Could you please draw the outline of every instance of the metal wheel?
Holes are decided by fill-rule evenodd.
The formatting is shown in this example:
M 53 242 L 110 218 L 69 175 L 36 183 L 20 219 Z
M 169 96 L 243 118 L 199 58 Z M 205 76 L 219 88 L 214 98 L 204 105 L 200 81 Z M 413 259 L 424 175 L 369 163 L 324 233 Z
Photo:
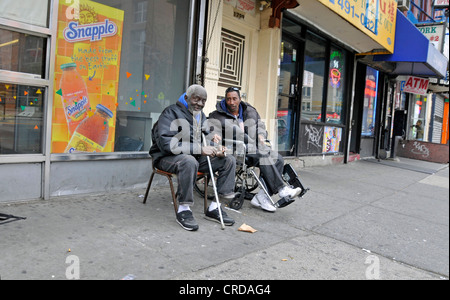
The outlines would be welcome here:
M 235 192 L 236 194 L 234 200 L 230 201 L 229 206 L 233 209 L 237 210 L 241 209 L 245 200 L 250 200 L 255 196 L 251 192 L 257 188 L 258 184 L 256 180 L 247 172 L 239 170 L 236 175 Z
M 236 186 L 244 186 L 247 192 L 251 192 L 258 188 L 258 183 L 256 179 L 247 171 L 247 172 L 240 170 L 236 176 Z M 259 169 L 254 167 L 249 167 L 254 170 L 257 176 L 258 175 L 259 177 Z

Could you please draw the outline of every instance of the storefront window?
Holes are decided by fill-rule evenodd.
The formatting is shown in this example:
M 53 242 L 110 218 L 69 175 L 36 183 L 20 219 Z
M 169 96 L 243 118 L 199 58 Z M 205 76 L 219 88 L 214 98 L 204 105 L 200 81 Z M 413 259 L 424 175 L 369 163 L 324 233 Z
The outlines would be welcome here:
M 315 121 L 321 121 L 321 114 L 323 101 L 325 78 L 326 45 L 326 41 L 313 34 L 308 32 L 306 41 L 305 54 L 303 84 L 302 95 L 302 111 L 301 116 L 302 120 Z
M 49 0 L 0 0 L 0 17 L 33 25 L 44 27 L 48 27 L 48 22 Z
M 41 79 L 45 77 L 45 59 L 47 39 L 42 37 L 39 37 L 28 34 L 21 33 L 0 28 L 0 69 L 5 70 L 39 75 Z
M 415 94 L 410 94 L 411 106 L 411 112 L 412 110 L 411 119 L 411 124 L 409 134 L 410 139 L 415 140 L 424 140 L 424 131 L 425 123 L 426 109 L 426 105 L 427 97 Z
M 79 16 L 68 17 L 65 13 L 70 5 L 64 0 L 59 0 L 58 29 L 59 34 L 57 43 L 52 140 L 52 153 L 87 153 L 81 143 L 97 143 L 88 137 L 82 136 L 79 141 L 80 147 L 67 147 L 75 132 L 78 125 L 95 114 L 99 109 L 108 111 L 112 116 L 103 124 L 108 127 L 107 145 L 95 148 L 100 152 L 149 151 L 151 144 L 151 129 L 165 107 L 176 102 L 183 91 L 186 79 L 186 68 L 189 10 L 190 1 L 182 0 L 149 0 L 143 1 L 115 0 L 79 1 Z M 76 79 L 77 84 L 69 84 L 75 80 L 65 80 L 66 75 Z
M 302 103 L 302 120 L 308 121 L 323 122 L 331 124 L 343 124 L 344 101 L 346 90 L 346 71 L 347 55 L 345 51 L 332 45 L 327 51 L 327 42 L 321 38 L 313 34 L 308 32 L 306 41 L 305 58 L 305 64 L 303 78 Z M 326 116 L 322 115 L 324 104 L 326 107 Z M 329 65 L 326 67 L 327 57 L 329 55 Z M 324 83 L 328 77 L 328 84 Z M 326 92 L 326 99 L 323 98 Z
M 344 119 L 348 83 L 346 73 L 347 75 L 348 52 L 331 42 L 311 32 L 307 31 L 305 41 L 305 50 L 303 76 L 303 85 L 301 97 L 301 119 L 299 133 L 300 139 L 298 153 L 302 155 L 309 154 L 313 154 L 338 153 L 343 151 Z
M 43 111 L 43 96 L 45 93 L 45 88 L 41 87 L 11 84 L 0 82 L 0 154 L 27 154 L 42 153 Z
M 364 99 L 363 111 L 362 126 L 362 130 L 361 134 L 364 136 L 374 136 L 375 132 L 375 128 L 374 125 L 376 121 L 377 94 L 378 80 L 378 71 L 367 66 Z
M 278 151 L 291 151 L 294 141 L 293 137 L 295 130 L 295 121 L 297 113 L 294 109 L 294 105 L 296 101 L 295 97 L 296 93 L 295 89 L 298 73 L 298 45 L 285 37 L 283 37 L 282 45 L 281 58 L 280 75 L 279 79 L 277 115 L 278 137 Z
M 335 47 L 331 47 L 330 61 L 329 72 L 329 81 L 327 95 L 327 107 L 326 114 L 327 112 L 326 121 L 327 123 L 336 124 L 343 124 L 343 108 L 345 92 L 346 82 L 346 76 L 345 78 L 346 70 L 346 56 L 344 51 Z

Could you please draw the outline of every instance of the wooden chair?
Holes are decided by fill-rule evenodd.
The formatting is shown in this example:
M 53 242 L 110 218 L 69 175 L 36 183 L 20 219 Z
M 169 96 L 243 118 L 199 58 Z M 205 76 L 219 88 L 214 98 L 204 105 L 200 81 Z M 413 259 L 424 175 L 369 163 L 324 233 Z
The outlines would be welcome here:
M 144 198 L 143 203 L 145 204 L 147 200 L 151 185 L 155 174 L 158 174 L 164 176 L 168 179 L 171 191 L 173 202 L 175 214 L 179 213 L 178 212 L 178 205 L 176 197 L 176 195 L 172 179 L 177 175 L 172 173 L 171 173 L 160 170 L 156 168 L 155 167 L 152 160 L 152 173 L 149 180 Z M 200 176 L 204 177 L 204 188 L 205 192 L 207 190 L 208 180 L 208 175 L 204 173 L 198 172 L 197 175 L 199 178 Z M 206 214 L 207 206 L 208 208 L 207 199 L 207 193 L 203 193 L 205 194 L 204 199 L 204 211 Z

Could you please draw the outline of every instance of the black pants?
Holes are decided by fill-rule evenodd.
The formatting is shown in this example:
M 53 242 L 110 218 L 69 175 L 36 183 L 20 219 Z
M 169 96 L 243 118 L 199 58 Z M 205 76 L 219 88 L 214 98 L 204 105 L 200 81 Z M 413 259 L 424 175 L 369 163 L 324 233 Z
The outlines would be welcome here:
M 155 167 L 160 170 L 176 174 L 178 183 L 177 188 L 177 198 L 180 205 L 192 205 L 194 201 L 193 196 L 193 187 L 195 183 L 197 175 L 197 172 L 200 172 L 209 174 L 209 168 L 206 156 L 202 156 L 197 159 L 194 156 L 185 154 L 180 154 L 173 156 L 166 156 L 157 161 Z M 236 161 L 234 157 L 230 155 L 222 158 L 211 158 L 211 163 L 213 172 L 218 172 L 217 185 L 217 191 L 219 195 L 227 195 L 234 192 L 236 167 Z
M 282 177 L 283 170 L 284 166 L 284 160 L 282 156 L 278 153 L 269 149 L 268 151 L 252 153 L 253 154 L 247 154 L 248 161 L 248 165 L 258 167 L 260 170 L 261 177 L 264 179 L 264 182 L 270 195 L 277 194 L 280 189 L 286 185 Z

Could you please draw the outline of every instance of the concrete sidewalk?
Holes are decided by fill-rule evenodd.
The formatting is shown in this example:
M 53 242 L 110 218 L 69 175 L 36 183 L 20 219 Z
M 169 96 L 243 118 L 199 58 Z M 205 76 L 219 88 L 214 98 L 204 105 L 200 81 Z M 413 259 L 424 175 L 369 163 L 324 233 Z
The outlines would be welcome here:
M 247 200 L 240 211 L 226 211 L 237 220 L 235 226 L 220 230 L 220 224 L 203 219 L 202 201 L 199 197 L 193 209 L 200 226 L 198 232 L 187 232 L 176 223 L 168 186 L 163 185 L 153 188 L 146 205 L 141 203 L 145 189 L 128 190 L 118 193 L 65 196 L 46 201 L 31 201 L 22 203 L 0 204 L 0 213 L 16 215 L 27 219 L 0 223 L 0 279 L 121 279 L 130 274 L 136 279 L 384 279 L 449 279 L 449 166 L 400 158 L 400 161 L 385 161 L 363 160 L 343 165 L 297 169 L 304 185 L 311 188 L 304 198 L 272 214 L 253 208 Z M 236 230 L 244 222 L 259 231 L 253 234 Z

